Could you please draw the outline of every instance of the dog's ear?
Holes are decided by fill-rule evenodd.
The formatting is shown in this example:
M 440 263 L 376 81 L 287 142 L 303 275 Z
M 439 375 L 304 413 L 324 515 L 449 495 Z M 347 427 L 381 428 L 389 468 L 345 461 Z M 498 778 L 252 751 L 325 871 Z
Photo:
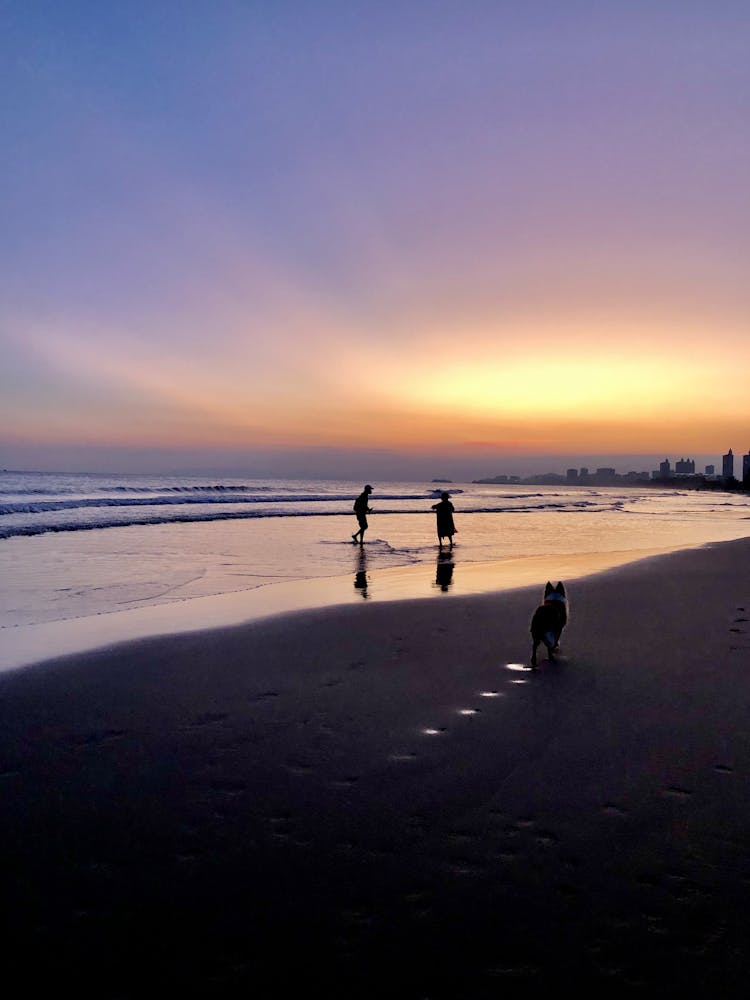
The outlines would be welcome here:
M 564 584 L 559 580 L 554 590 L 565 598 L 566 594 Z
M 544 596 L 547 597 L 549 593 L 550 593 L 554 590 L 553 586 L 550 581 L 547 581 L 546 586 L 545 584 Z

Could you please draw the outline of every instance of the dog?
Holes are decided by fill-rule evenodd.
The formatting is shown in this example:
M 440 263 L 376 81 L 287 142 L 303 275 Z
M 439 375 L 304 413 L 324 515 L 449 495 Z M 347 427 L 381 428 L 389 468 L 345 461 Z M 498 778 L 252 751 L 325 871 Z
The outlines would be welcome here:
M 547 648 L 549 662 L 555 662 L 554 653 L 558 650 L 560 637 L 568 619 L 568 603 L 564 584 L 560 581 L 554 587 L 549 580 L 545 585 L 544 596 L 544 602 L 535 611 L 530 624 L 530 631 L 532 638 L 531 667 L 537 667 L 537 648 L 542 642 Z

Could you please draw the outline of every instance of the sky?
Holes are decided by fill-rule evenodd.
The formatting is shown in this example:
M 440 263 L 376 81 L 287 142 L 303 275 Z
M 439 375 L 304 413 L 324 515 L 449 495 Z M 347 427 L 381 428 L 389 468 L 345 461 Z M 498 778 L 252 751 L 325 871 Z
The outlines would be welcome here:
M 716 462 L 730 446 L 738 454 L 750 450 L 750 7 L 745 0 L 341 0 L 186 0 L 0 1 L 0 467 L 64 471 L 195 472 L 358 478 L 529 474 L 585 464 L 649 470 L 664 457 Z

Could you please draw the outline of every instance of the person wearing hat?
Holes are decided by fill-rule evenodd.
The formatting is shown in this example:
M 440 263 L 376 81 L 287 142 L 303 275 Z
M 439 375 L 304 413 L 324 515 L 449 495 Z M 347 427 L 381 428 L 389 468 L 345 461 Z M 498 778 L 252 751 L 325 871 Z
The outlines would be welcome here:
M 351 536 L 356 545 L 359 536 L 359 544 L 363 545 L 364 534 L 368 526 L 366 514 L 372 511 L 369 505 L 369 495 L 373 492 L 373 487 L 368 484 L 364 486 L 363 492 L 357 498 L 354 503 L 353 509 L 357 518 L 359 529 Z

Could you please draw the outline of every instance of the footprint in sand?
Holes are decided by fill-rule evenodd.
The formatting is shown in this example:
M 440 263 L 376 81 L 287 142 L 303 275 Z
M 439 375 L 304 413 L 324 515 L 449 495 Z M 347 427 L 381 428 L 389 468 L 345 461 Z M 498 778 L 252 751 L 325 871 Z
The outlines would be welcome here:
M 475 834 L 461 831 L 455 831 L 448 834 L 448 839 L 455 844 L 462 844 L 473 843 L 478 839 Z
M 125 731 L 112 729 L 98 731 L 82 734 L 73 734 L 67 738 L 66 742 L 75 747 L 82 747 L 99 745 L 118 740 L 125 736 Z
M 291 839 L 294 829 L 291 816 L 285 813 L 280 813 L 264 817 L 270 829 L 270 835 L 272 839 L 281 842 L 285 842 Z
M 417 889 L 407 892 L 403 897 L 403 901 L 409 906 L 415 906 L 422 907 L 430 901 L 430 896 L 428 891 L 423 889 Z
M 250 696 L 248 700 L 251 702 L 261 702 L 271 700 L 280 696 L 277 691 L 267 691 L 266 692 L 262 692 Z
M 516 674 L 526 674 L 531 675 L 537 671 L 526 664 L 513 662 L 505 664 L 505 669 Z M 510 684 L 523 685 L 528 683 L 528 679 L 525 677 L 516 676 L 510 679 Z
M 291 822 L 291 814 L 284 812 L 280 813 L 276 813 L 268 816 L 267 819 L 268 823 L 275 827 L 285 825 Z
M 553 846 L 559 842 L 558 837 L 550 831 L 540 831 L 535 840 L 540 846 L 547 847 Z
M 665 879 L 675 882 L 686 882 L 688 877 L 684 874 L 679 872 L 670 871 L 666 871 L 664 874 Z
M 346 776 L 339 779 L 334 779 L 331 783 L 334 787 L 345 788 L 350 788 L 356 784 L 359 780 L 359 776 L 351 775 L 350 776 Z
M 198 728 L 223 722 L 228 718 L 228 713 L 216 713 L 206 712 L 197 716 L 188 724 L 188 728 Z
M 337 850 L 348 854 L 358 849 L 359 845 L 357 841 L 353 839 L 347 839 L 340 841 L 337 845 Z
M 174 855 L 176 861 L 181 864 L 189 864 L 194 863 L 200 860 L 201 856 L 198 852 L 190 851 L 179 852 Z
M 228 803 L 217 803 L 213 809 L 213 818 L 220 821 L 232 820 L 231 819 L 235 818 L 235 813 L 230 804 Z
M 725 774 L 733 773 L 733 768 L 729 766 L 721 764 L 714 765 L 714 771 Z
M 365 904 L 341 911 L 341 916 L 346 923 L 365 927 L 367 927 L 375 923 L 375 916 Z
M 514 982 L 526 982 L 536 977 L 541 973 L 541 969 L 533 965 L 517 964 L 510 964 L 506 965 L 489 966 L 483 969 L 481 973 L 483 977 L 494 979 L 502 979 Z
M 210 788 L 215 792 L 230 798 L 242 795 L 246 790 L 246 783 L 239 781 L 235 782 L 227 781 L 213 781 Z
M 310 774 L 313 770 L 311 765 L 303 761 L 285 762 L 284 767 L 289 773 L 301 776 Z
M 448 874 L 460 877 L 477 877 L 483 875 L 484 869 L 467 859 L 458 859 L 446 865 L 446 871 Z
M 685 800 L 691 797 L 692 793 L 690 790 L 676 786 L 670 786 L 663 790 L 663 795 L 668 797 Z
M 610 803 L 606 803 L 602 806 L 601 810 L 605 815 L 613 817 L 622 817 L 626 815 L 626 812 L 614 804 Z

